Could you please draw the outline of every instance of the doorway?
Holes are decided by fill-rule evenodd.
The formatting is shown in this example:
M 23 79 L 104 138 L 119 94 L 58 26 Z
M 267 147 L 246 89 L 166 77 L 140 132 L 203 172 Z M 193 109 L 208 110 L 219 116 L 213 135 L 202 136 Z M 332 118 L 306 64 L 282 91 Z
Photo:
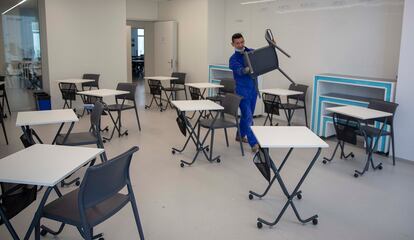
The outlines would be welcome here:
M 131 28 L 131 49 L 132 80 L 134 82 L 142 82 L 144 78 L 145 74 L 145 29 L 141 28 Z

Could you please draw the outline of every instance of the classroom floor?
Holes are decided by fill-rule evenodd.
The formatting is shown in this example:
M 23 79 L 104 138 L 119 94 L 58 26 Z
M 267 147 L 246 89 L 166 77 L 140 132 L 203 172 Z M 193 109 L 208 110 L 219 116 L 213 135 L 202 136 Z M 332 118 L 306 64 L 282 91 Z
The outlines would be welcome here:
M 121 153 L 136 144 L 141 149 L 135 154 L 131 167 L 131 175 L 146 239 L 184 239 L 188 240 L 235 239 L 241 240 L 278 239 L 290 240 L 297 239 L 347 239 L 351 240 L 360 239 L 414 239 L 414 230 L 412 220 L 414 214 L 413 197 L 414 164 L 399 160 L 396 166 L 392 166 L 392 160 L 375 154 L 375 159 L 384 162 L 384 169 L 380 171 L 370 171 L 356 180 L 353 176 L 354 169 L 362 168 L 365 155 L 362 148 L 349 147 L 356 155 L 355 160 L 336 160 L 324 166 L 321 162 L 323 157 L 331 154 L 335 143 L 332 139 L 328 141 L 331 147 L 323 151 L 320 158 L 302 186 L 303 200 L 294 200 L 303 218 L 318 213 L 320 223 L 316 226 L 310 224 L 302 225 L 296 219 L 290 207 L 276 227 L 270 228 L 265 226 L 259 230 L 256 226 L 257 216 L 273 221 L 286 200 L 277 183 L 263 200 L 248 200 L 248 190 L 262 191 L 268 185 L 253 164 L 249 146 L 245 145 L 246 155 L 242 158 L 239 146 L 234 140 L 234 130 L 230 135 L 230 148 L 226 147 L 223 132 L 217 131 L 214 153 L 221 155 L 222 163 L 209 163 L 201 155 L 193 166 L 184 168 L 179 167 L 179 159 L 190 160 L 194 153 L 194 146 L 181 154 L 171 155 L 171 146 L 182 146 L 185 139 L 180 133 L 175 121 L 176 112 L 171 110 L 162 113 L 155 109 L 144 110 L 144 101 L 141 97 L 139 110 L 143 132 L 139 132 L 133 112 L 125 112 L 123 116 L 124 126 L 129 129 L 129 135 L 121 138 L 116 137 L 104 146 L 109 158 Z M 95 233 L 103 232 L 106 239 L 139 239 L 130 206 L 128 205 L 116 215 L 95 228 Z M 283 176 L 291 190 L 307 166 L 315 151 L 311 150 L 295 150 L 283 170 Z M 19 138 L 21 132 L 15 125 L 16 113 L 6 121 L 10 144 L 6 147 L 2 134 L 0 136 L 0 158 L 17 151 L 22 148 Z M 21 237 L 26 231 L 39 200 L 11 221 Z M 58 238 L 49 235 L 41 239 L 66 239 L 76 240 L 81 238 L 76 228 L 68 225 Z M 45 126 L 35 128 L 45 141 L 50 143 L 59 126 Z M 88 128 L 89 118 L 85 115 L 76 126 L 76 130 L 83 131 Z M 273 158 L 279 164 L 287 150 L 270 151 Z M 0 226 L 0 240 L 12 239 L 4 226 Z M 43 224 L 56 228 L 58 223 L 42 220 Z M 261 124 L 265 118 L 255 119 L 256 124 Z M 75 188 L 67 187 L 61 191 L 66 192 Z M 109 123 L 108 117 L 104 117 L 103 123 Z M 50 201 L 57 195 L 51 194 Z M 84 169 L 77 173 L 82 176 Z M 39 192 L 38 200 L 44 193 Z

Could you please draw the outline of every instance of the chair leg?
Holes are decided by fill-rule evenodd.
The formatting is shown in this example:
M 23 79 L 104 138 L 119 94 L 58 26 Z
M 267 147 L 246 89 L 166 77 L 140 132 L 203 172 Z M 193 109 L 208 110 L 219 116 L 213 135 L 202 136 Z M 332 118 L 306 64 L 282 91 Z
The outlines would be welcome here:
M 229 147 L 229 143 L 228 138 L 227 130 L 225 127 L 224 130 L 226 142 L 227 147 Z
M 141 130 L 140 120 L 139 117 L 137 107 L 135 101 L 134 102 L 134 108 L 135 112 L 138 125 L 139 129 L 140 132 Z
M 306 104 L 304 100 L 304 111 L 305 119 L 306 127 L 310 127 L 308 125 L 308 119 L 307 115 Z
M 6 101 L 7 106 L 9 114 L 10 116 L 11 114 L 11 112 L 8 99 L 6 92 L 5 90 L 4 93 L 4 97 Z
M 240 141 L 239 142 L 242 154 L 243 157 L 244 155 L 244 151 L 243 147 L 241 133 L 240 135 L 239 124 L 237 127 L 237 133 L 239 137 Z
M 393 157 L 392 155 L 393 159 L 393 164 L 395 167 L 395 151 L 394 136 L 394 131 L 392 123 L 391 125 L 391 139 L 389 140 L 392 140 L 392 151 Z
M 5 127 L 3 120 L 0 120 L 3 122 L 1 122 L 3 130 L 4 135 L 6 142 L 7 146 L 9 144 L 7 135 Z M 2 115 L 1 117 L 3 117 Z
M 188 100 L 186 88 L 184 88 L 184 91 L 186 100 Z
M 143 230 L 140 219 L 137 205 L 135 199 L 134 192 L 133 194 L 132 186 L 129 184 L 127 184 L 128 192 L 129 190 L 130 200 L 131 204 L 135 220 L 140 237 L 141 240 L 143 240 L 145 239 Z

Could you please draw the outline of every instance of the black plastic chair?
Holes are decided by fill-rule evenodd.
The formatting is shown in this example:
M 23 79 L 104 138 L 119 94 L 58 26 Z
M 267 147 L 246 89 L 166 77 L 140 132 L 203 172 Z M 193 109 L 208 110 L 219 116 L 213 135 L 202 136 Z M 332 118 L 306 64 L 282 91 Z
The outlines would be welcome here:
M 14 239 L 19 239 L 17 234 L 10 222 L 11 219 L 17 215 L 32 203 L 36 200 L 37 194 L 37 187 L 32 185 L 18 184 L 4 183 L 0 183 L 1 190 L 0 201 L 0 225 L 4 224 Z
M 116 103 L 111 105 L 107 106 L 107 110 L 110 111 L 117 112 L 118 117 L 115 122 L 118 123 L 119 136 L 124 135 L 122 134 L 128 135 L 128 132 L 121 133 L 121 126 L 122 128 L 121 119 L 121 112 L 127 110 L 134 109 L 139 129 L 141 131 L 140 121 L 139 118 L 136 101 L 135 97 L 136 91 L 137 86 L 135 84 L 131 83 L 118 83 L 117 88 L 117 90 L 126 91 L 130 92 L 128 94 L 118 95 L 115 97 Z M 134 104 L 132 105 L 125 104 L 126 99 Z M 112 136 L 116 128 L 114 126 L 114 129 L 111 134 Z
M 152 98 L 150 104 L 145 106 L 145 109 L 147 109 L 151 108 L 152 105 L 155 100 L 155 102 L 158 108 L 159 107 L 161 112 L 164 110 L 162 106 L 162 85 L 160 81 L 158 80 L 156 80 L 148 79 L 148 84 L 150 89 L 150 93 L 152 96 Z M 157 101 L 157 97 L 159 98 L 159 102 Z
M 72 108 L 72 101 L 74 101 L 76 100 L 77 90 L 76 85 L 72 83 L 65 83 L 61 82 L 60 84 L 59 82 L 59 88 L 62 95 L 62 98 L 64 101 L 63 109 L 68 108 Z
M 9 113 L 10 116 L 11 114 L 11 112 L 7 95 L 6 88 L 5 84 L 2 85 L 0 85 L 0 94 L 1 102 L 0 107 L 3 109 L 2 114 L 4 114 L 4 111 L 6 105 Z M 5 76 L 0 76 L 0 82 L 4 82 L 5 83 Z M 6 116 L 5 114 L 4 116 Z
M 186 73 L 177 72 L 173 72 L 171 75 L 171 77 L 175 77 L 179 79 L 171 80 L 170 83 L 170 87 L 163 87 L 163 91 L 164 90 L 167 97 L 167 102 L 169 98 L 170 99 L 176 100 L 176 96 L 177 92 L 184 91 L 186 99 L 188 99 L 187 96 L 186 88 L 185 87 L 185 83 Z
M 267 115 L 265 120 L 264 122 L 264 126 L 266 126 L 267 121 L 270 120 L 270 126 L 273 126 L 273 116 L 276 115 L 280 116 L 280 107 L 281 101 L 279 96 L 267 93 L 263 93 L 262 96 L 263 101 L 264 105 L 264 111 Z M 277 126 L 278 124 L 279 123 L 274 124 Z
M 134 153 L 138 151 L 138 147 L 134 147 L 126 152 L 108 161 L 98 165 L 90 167 L 86 170 L 85 176 L 79 189 L 77 189 L 61 197 L 46 205 L 42 212 L 42 217 L 71 225 L 76 226 L 80 233 L 85 239 L 90 240 L 97 237 L 93 235 L 93 228 L 111 217 L 129 203 L 131 204 L 140 239 L 144 240 L 144 235 L 132 186 L 129 173 L 131 160 Z M 54 232 L 45 226 L 41 226 L 42 230 L 40 234 L 44 236 L 48 233 L 56 235 L 62 232 Z M 127 186 L 128 193 L 124 194 L 119 192 Z M 40 219 L 37 225 L 40 226 Z
M 218 89 L 218 91 L 217 95 L 209 97 L 207 97 L 207 99 L 215 102 L 221 103 L 223 100 L 226 94 L 231 93 L 235 93 L 235 81 L 232 79 L 223 79 L 220 81 L 220 85 L 223 85 L 223 87 Z
M 82 89 L 83 91 L 90 90 L 94 88 L 99 89 L 99 84 L 100 74 L 96 74 L 86 73 L 87 74 L 83 74 L 82 79 L 85 79 L 94 80 L 94 82 L 90 82 L 82 83 Z
M 238 110 L 242 97 L 235 94 L 227 94 L 222 101 L 222 105 L 224 108 L 223 112 L 218 116 L 216 120 L 212 118 L 200 120 L 200 127 L 211 129 L 211 139 L 210 148 L 211 154 L 213 150 L 214 138 L 214 134 L 216 129 L 224 129 L 225 136 L 227 148 L 229 145 L 227 131 L 228 128 L 237 128 L 237 134 L 240 140 L 241 138 L 240 131 L 240 127 L 238 117 Z M 242 141 L 239 141 L 241 150 L 242 156 L 244 156 L 244 151 Z
M 299 95 L 288 96 L 287 100 L 289 101 L 287 103 L 283 103 L 281 104 L 281 108 L 288 112 L 287 113 L 288 122 L 290 122 L 292 118 L 295 111 L 300 109 L 304 109 L 306 127 L 307 126 L 308 127 L 307 113 L 306 106 L 306 95 L 308 87 L 307 85 L 297 84 L 292 84 L 289 86 L 289 90 L 303 92 L 303 94 Z
M 4 115 L 3 110 L 4 109 L 0 108 L 0 122 L 2 126 L 3 131 L 6 143 L 8 146 L 8 139 L 6 130 L 4 122 Z
M 98 148 L 104 148 L 103 141 L 100 132 L 101 119 L 102 113 L 104 109 L 104 105 L 99 101 L 95 103 L 95 104 L 90 116 L 90 121 L 91 125 L 88 132 L 84 132 L 72 133 L 73 125 L 71 125 L 67 133 L 59 134 L 56 138 L 56 145 L 79 146 L 96 144 Z M 63 182 L 61 184 L 62 186 L 69 185 L 76 182 L 76 186 L 80 184 L 79 177 L 67 183 Z M 100 155 L 102 163 L 107 160 L 105 152 Z M 93 165 L 94 161 L 90 164 Z
M 386 118 L 376 119 L 375 118 L 375 122 L 379 122 L 381 125 L 385 123 L 390 126 L 390 132 L 385 129 L 381 132 L 381 136 L 390 136 L 390 143 L 392 143 L 393 165 L 395 165 L 395 154 L 394 131 L 394 127 L 393 125 L 394 121 L 394 117 L 398 104 L 396 103 L 384 101 L 383 100 L 371 99 L 369 102 L 368 108 L 385 112 L 392 113 L 392 116 Z M 361 128 L 361 132 L 363 131 L 370 140 L 373 141 L 373 138 L 377 137 L 381 129 L 367 125 L 363 125 Z M 368 124 L 374 125 L 374 121 L 369 121 Z M 387 155 L 390 154 L 388 150 Z
M 189 91 L 191 100 L 199 100 L 203 99 L 202 93 L 201 92 L 199 88 L 197 88 L 189 86 Z M 193 112 L 192 116 L 187 118 L 192 119 L 193 119 L 196 113 L 197 112 Z M 206 118 L 208 116 L 206 112 L 205 115 L 202 117 Z

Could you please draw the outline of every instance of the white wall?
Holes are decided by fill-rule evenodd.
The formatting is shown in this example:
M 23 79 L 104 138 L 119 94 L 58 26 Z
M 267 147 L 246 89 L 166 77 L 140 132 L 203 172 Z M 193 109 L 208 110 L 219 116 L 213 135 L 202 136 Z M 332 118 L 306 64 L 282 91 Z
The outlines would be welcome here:
M 158 8 L 159 20 L 173 20 L 178 22 L 178 71 L 187 72 L 186 82 L 206 82 L 208 79 L 208 51 L 210 47 L 215 47 L 208 45 L 207 38 L 208 15 L 207 17 L 208 7 L 207 0 L 176 0 L 172 1 L 165 1 L 159 2 Z
M 221 0 L 208 0 L 208 43 L 207 41 L 208 47 L 208 64 L 224 64 L 223 59 L 226 59 L 227 56 L 224 55 L 224 48 L 230 46 L 230 40 L 224 41 L 225 31 L 225 24 L 223 24 L 225 20 L 225 1 Z
M 349 0 L 339 1 L 334 0 L 320 1 L 298 0 L 272 2 L 259 4 L 241 5 L 246 0 L 226 0 L 225 13 L 226 32 L 223 41 L 228 42 L 234 32 L 241 32 L 245 35 L 247 46 L 257 48 L 266 45 L 264 37 L 266 27 L 272 29 L 278 45 L 292 55 L 291 60 L 279 54 L 282 69 L 298 83 L 306 84 L 311 86 L 314 74 L 327 72 L 343 74 L 389 78 L 395 78 L 397 73 L 399 54 L 403 5 L 403 0 L 382 0 L 365 2 Z M 264 76 L 264 87 L 288 87 L 289 83 L 279 72 L 273 72 Z M 224 49 L 226 58 L 222 61 L 226 62 L 234 50 L 227 44 Z M 308 102 L 310 103 L 312 90 L 308 90 Z M 302 117 L 300 110 L 296 116 Z M 296 118 L 296 121 L 304 121 Z
M 90 0 L 86 1 L 82 0 L 46 0 L 45 5 L 48 64 L 52 100 L 53 108 L 60 108 L 63 104 L 58 87 L 55 81 L 60 79 L 81 77 L 83 73 L 97 73 L 101 74 L 100 83 L 100 87 L 105 88 L 115 88 L 118 82 L 127 82 L 127 71 L 126 58 L 127 60 L 125 25 L 126 25 L 126 7 L 125 0 L 110 1 L 94 0 Z
M 156 20 L 158 17 L 158 5 L 157 1 L 153 0 L 126 0 L 126 15 L 128 20 Z
M 414 57 L 414 1 L 410 0 L 405 1 L 403 23 L 401 46 L 398 75 L 396 101 L 399 105 L 397 110 L 395 122 L 396 152 L 397 157 L 414 161 L 414 145 L 413 141 L 414 131 L 413 123 L 414 113 L 413 109 L 414 97 L 413 91 L 414 89 L 414 79 L 413 81 L 414 71 L 413 65 Z

